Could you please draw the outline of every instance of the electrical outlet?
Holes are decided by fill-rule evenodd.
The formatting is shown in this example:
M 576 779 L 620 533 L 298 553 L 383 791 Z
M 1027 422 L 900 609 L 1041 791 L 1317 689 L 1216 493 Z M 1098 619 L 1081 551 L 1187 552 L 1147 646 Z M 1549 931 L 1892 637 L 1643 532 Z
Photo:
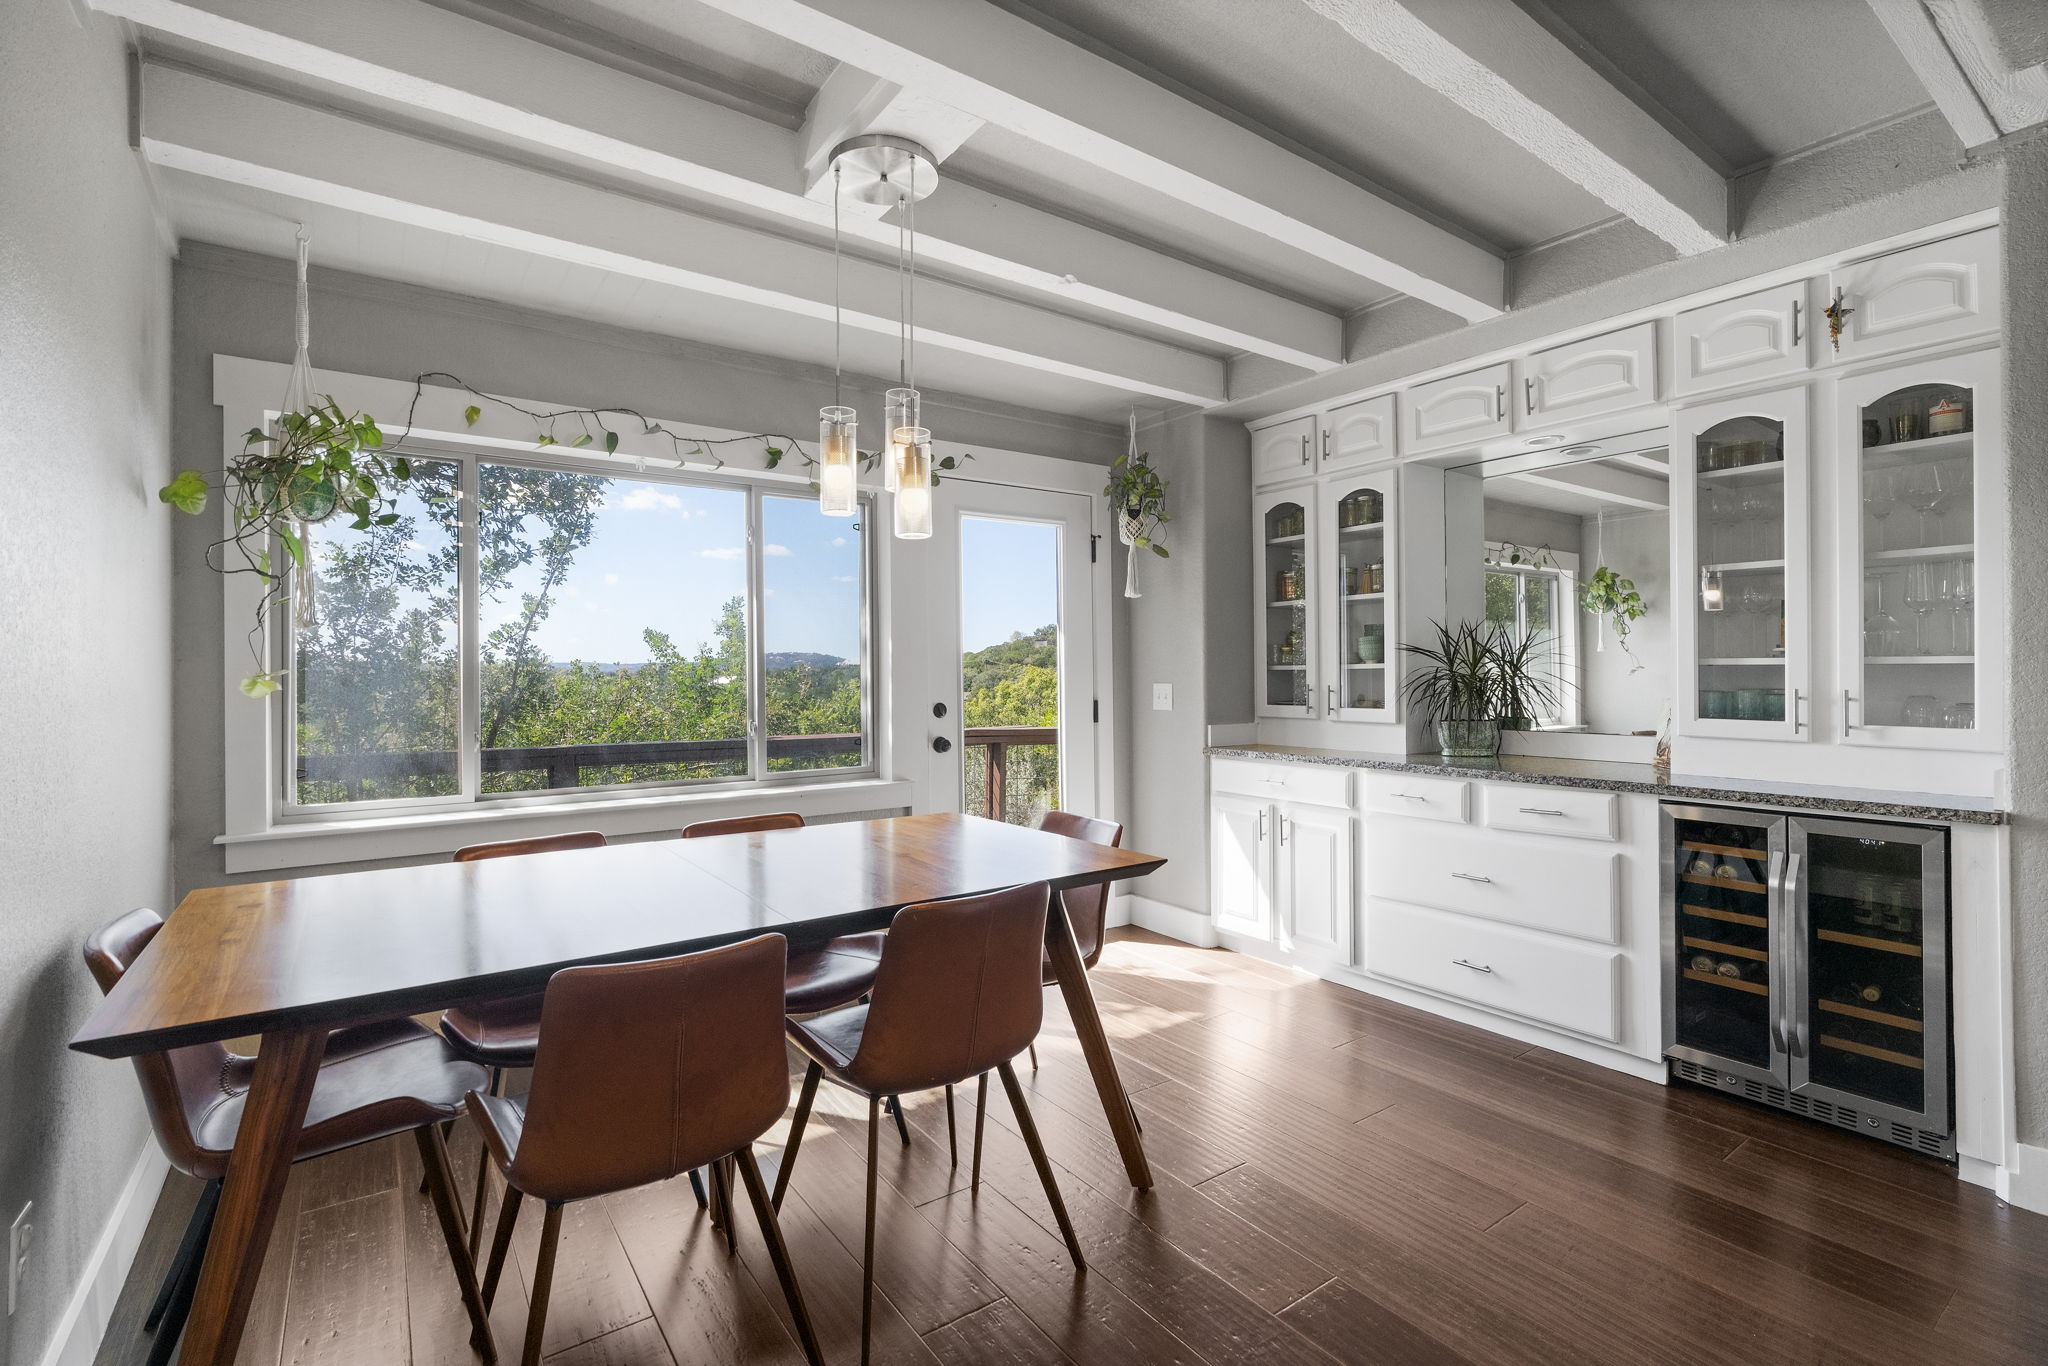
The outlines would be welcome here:
M 18 1289 L 27 1267 L 34 1230 L 33 1221 L 33 1201 L 22 1207 L 9 1228 L 7 1283 L 7 1313 L 11 1316 L 15 1311 L 18 1300 Z
M 1173 685 L 1169 683 L 1154 683 L 1153 687 L 1152 706 L 1154 710 L 1169 711 L 1173 710 Z

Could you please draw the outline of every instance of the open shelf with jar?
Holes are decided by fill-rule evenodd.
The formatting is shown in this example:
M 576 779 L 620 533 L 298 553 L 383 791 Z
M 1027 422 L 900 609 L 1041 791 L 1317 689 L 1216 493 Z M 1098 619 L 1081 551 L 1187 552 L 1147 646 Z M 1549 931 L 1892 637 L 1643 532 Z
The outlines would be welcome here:
M 2003 622 L 2002 511 L 1981 506 L 1982 490 L 1999 482 L 1986 463 L 1999 459 L 1995 358 L 1981 353 L 1895 367 L 1846 380 L 1840 385 L 1837 436 L 1845 447 L 1837 505 L 1843 546 L 1836 640 L 1841 659 L 1842 739 L 1850 743 L 1949 749 L 1995 749 L 2002 734 L 2003 653 L 1976 631 L 1978 621 Z
M 1300 489 L 1259 499 L 1255 508 L 1261 541 L 1255 559 L 1257 576 L 1255 616 L 1259 671 L 1256 687 L 1257 713 L 1262 716 L 1299 717 L 1316 715 L 1314 676 L 1316 656 L 1313 570 L 1315 539 L 1311 490 Z
M 1397 700 L 1395 621 L 1397 563 L 1393 538 L 1394 472 L 1385 469 L 1324 482 L 1319 491 L 1319 518 L 1322 542 L 1321 569 L 1330 594 L 1330 608 L 1323 614 L 1327 638 L 1322 684 L 1325 715 L 1335 720 L 1387 722 L 1396 719 Z

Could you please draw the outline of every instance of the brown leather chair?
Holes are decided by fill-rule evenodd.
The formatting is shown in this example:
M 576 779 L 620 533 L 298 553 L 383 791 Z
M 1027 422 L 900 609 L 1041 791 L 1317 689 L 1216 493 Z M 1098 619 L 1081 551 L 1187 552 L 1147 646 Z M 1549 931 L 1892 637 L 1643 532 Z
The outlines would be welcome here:
M 1085 967 L 1092 970 L 1100 959 L 1106 938 L 1106 907 L 1109 889 L 1107 883 L 1068 890 L 1060 894 Z M 1112 847 L 1119 847 L 1124 831 L 1120 823 L 1076 815 L 1058 810 L 1049 810 L 1041 818 L 1037 828 L 1042 831 Z M 1042 981 L 1045 986 L 1057 985 L 1057 979 L 1048 953 L 1042 960 Z M 1034 1044 L 1028 1052 L 1034 1072 L 1038 1065 Z
M 488 1152 L 508 1182 L 481 1294 L 487 1307 L 495 1293 L 524 1196 L 545 1202 L 544 1222 L 532 1287 L 523 1363 L 539 1363 L 564 1204 L 662 1181 L 709 1164 L 715 1172 L 735 1168 L 746 1188 L 808 1360 L 818 1366 L 823 1359 L 750 1145 L 781 1118 L 789 1096 L 782 1027 L 786 940 L 765 935 L 726 947 L 656 961 L 564 969 L 553 976 L 545 992 L 540 1043 L 527 1095 L 515 1098 L 473 1092 L 467 1100 Z
M 894 916 L 870 1001 L 785 1025 L 790 1039 L 809 1061 L 772 1201 L 778 1209 L 789 1182 L 819 1080 L 824 1077 L 869 1099 L 863 1299 L 862 1361 L 867 1362 L 872 1308 L 879 1110 L 883 1097 L 950 1086 L 978 1077 L 979 1103 L 985 1108 L 988 1071 L 997 1070 L 1077 1271 L 1084 1259 L 1011 1062 L 1036 1036 L 1042 1017 L 1041 957 L 1050 888 L 1039 882 L 984 895 L 908 906 Z
M 474 1341 L 490 1361 L 495 1357 L 449 1173 L 440 1125 L 460 1114 L 466 1094 L 485 1082 L 484 1069 L 460 1060 L 429 1030 L 403 1019 L 333 1031 L 312 1091 L 294 1160 L 298 1162 L 410 1130 L 416 1140 L 427 1183 L 472 1321 Z M 152 1366 L 168 1361 L 188 1313 L 223 1180 L 245 1106 L 256 1059 L 209 1042 L 133 1058 L 155 1136 L 171 1165 L 205 1183 L 173 1264 L 144 1325 L 154 1336 L 148 1359 Z M 83 957 L 103 993 L 112 991 L 165 923 L 154 911 L 139 908 L 88 936 Z

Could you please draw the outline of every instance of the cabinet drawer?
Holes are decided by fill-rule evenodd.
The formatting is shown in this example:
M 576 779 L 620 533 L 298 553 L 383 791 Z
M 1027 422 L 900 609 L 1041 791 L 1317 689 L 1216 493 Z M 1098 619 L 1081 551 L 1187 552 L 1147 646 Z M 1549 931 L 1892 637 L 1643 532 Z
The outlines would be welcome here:
M 1611 793 L 1519 785 L 1485 784 L 1479 789 L 1483 823 L 1497 829 L 1610 841 L 1618 839 L 1616 796 Z
M 1368 811 L 1440 821 L 1463 823 L 1469 821 L 1469 783 L 1463 780 L 1434 778 L 1390 771 L 1367 771 L 1362 776 L 1365 806 Z
M 1620 1040 L 1621 953 L 1460 916 L 1375 899 L 1367 909 L 1365 965 L 1370 972 L 1479 1005 L 1610 1041 Z
M 1606 943 L 1618 942 L 1617 853 L 1578 843 L 1503 837 L 1483 831 L 1403 821 L 1368 821 L 1367 883 L 1374 895 Z
M 1220 758 L 1212 761 L 1211 781 L 1213 790 L 1341 808 L 1350 807 L 1350 770 L 1345 767 L 1287 763 L 1264 763 Z

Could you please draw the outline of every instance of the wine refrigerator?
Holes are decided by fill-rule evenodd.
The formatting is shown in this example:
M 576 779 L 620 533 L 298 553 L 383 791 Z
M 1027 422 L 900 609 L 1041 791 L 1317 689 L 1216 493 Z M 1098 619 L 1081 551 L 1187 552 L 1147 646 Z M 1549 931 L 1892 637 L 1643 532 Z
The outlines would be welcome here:
M 1668 803 L 1662 812 L 1664 1051 L 1672 1076 L 1945 1159 L 1954 1159 L 1949 992 L 1947 835 L 1944 829 Z

